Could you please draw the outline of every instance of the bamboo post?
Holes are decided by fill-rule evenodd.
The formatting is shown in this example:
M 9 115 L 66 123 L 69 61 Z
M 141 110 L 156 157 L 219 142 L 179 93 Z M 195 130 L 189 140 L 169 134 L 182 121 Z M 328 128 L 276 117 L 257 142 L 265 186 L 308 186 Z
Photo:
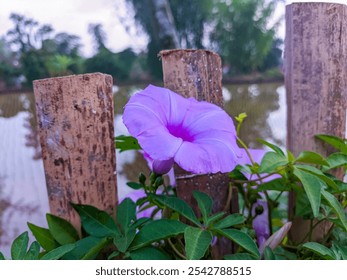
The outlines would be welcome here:
M 112 77 L 101 73 L 78 75 L 38 80 L 33 82 L 40 139 L 47 187 L 51 212 L 68 220 L 78 228 L 80 222 L 77 214 L 71 206 L 69 202 L 84 204 L 89 204 L 113 214 L 115 210 L 117 200 L 115 151 L 114 146 L 114 122 L 112 88 Z
M 222 76 L 221 59 L 217 54 L 210 51 L 202 50 L 179 50 L 165 50 L 160 52 L 162 62 L 164 83 L 165 87 L 180 94 L 186 98 L 191 97 L 213 103 L 221 107 L 223 106 L 222 87 Z M 176 187 L 178 196 L 190 204 L 196 209 L 196 204 L 192 196 L 192 191 L 197 190 L 202 191 L 208 194 L 212 197 L 214 204 L 213 212 L 217 212 L 225 210 L 228 194 L 228 178 L 227 174 L 211 174 L 195 176 L 190 175 L 179 167 L 175 165 Z M 220 258 L 225 254 L 231 252 L 231 243 L 223 243 L 216 246 L 217 250 L 213 253 L 215 258 Z
M 347 6 L 342 4 L 322 3 L 294 3 L 286 7 L 285 71 L 285 81 L 287 94 L 288 112 L 288 127 L 287 146 L 295 155 L 304 150 L 313 150 L 326 155 L 327 151 L 319 141 L 314 140 L 314 135 L 322 133 L 345 137 L 346 123 L 347 73 Z M 299 241 L 307 230 L 308 225 L 301 220 L 295 221 L 289 236 L 294 242 Z M 295 199 L 292 193 L 289 203 L 289 213 L 291 217 L 295 210 Z M 314 234 L 317 240 L 328 229 L 323 226 Z

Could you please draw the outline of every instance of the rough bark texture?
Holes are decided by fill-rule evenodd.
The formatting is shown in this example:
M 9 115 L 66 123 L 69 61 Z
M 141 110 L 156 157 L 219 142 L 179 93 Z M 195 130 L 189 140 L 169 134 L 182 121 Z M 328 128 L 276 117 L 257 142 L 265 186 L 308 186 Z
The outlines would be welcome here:
M 314 139 L 314 135 L 322 133 L 345 137 L 346 121 L 347 75 L 347 6 L 339 4 L 321 3 L 294 3 L 286 7 L 285 71 L 285 79 L 288 107 L 288 134 L 287 143 L 288 147 L 295 155 L 304 150 L 313 150 L 326 155 L 329 151 L 319 141 Z M 308 225 L 301 221 L 295 221 L 290 232 L 290 236 L 293 241 L 300 241 L 307 230 Z M 290 198 L 289 208 L 289 214 L 293 216 L 295 205 L 293 193 Z M 327 229 L 324 225 L 316 232 L 315 237 L 318 241 Z
M 117 200 L 116 177 L 115 173 L 116 167 L 114 141 L 112 82 L 112 76 L 99 73 L 46 79 L 34 81 L 34 89 L 38 124 L 48 193 L 51 212 L 72 222 L 77 228 L 80 222 L 77 213 L 70 207 L 70 202 L 93 205 L 114 215 Z
M 200 101 L 203 100 L 223 107 L 222 88 L 222 79 L 221 60 L 219 56 L 213 52 L 202 50 L 168 50 L 160 52 L 163 68 L 163 75 L 165 87 L 180 94 L 185 97 L 193 97 Z M 194 175 L 189 174 L 176 165 L 175 170 L 177 185 L 177 192 L 178 196 L 197 209 L 196 203 L 192 195 L 193 190 L 203 191 L 212 197 L 214 203 L 213 212 L 218 212 L 224 210 L 228 194 L 228 174 Z M 223 243 L 215 247 L 218 250 L 214 252 L 214 258 L 220 258 L 225 254 L 231 252 L 231 244 Z

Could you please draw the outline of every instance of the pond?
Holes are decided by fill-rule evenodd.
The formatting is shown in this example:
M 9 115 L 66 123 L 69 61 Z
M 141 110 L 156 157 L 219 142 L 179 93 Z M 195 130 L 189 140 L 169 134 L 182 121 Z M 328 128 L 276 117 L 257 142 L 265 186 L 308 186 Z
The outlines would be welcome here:
M 27 221 L 40 226 L 46 226 L 45 215 L 49 210 L 41 152 L 36 129 L 35 113 L 34 109 L 35 105 L 33 93 L 0 94 L 0 240 L 0 250 L 8 257 L 11 241 L 23 231 L 28 230 Z M 283 85 L 279 83 L 270 83 L 266 84 L 238 85 L 228 85 L 223 88 L 223 96 L 225 103 L 225 110 L 232 116 L 236 116 L 240 113 L 246 112 L 248 116 L 241 129 L 241 138 L 252 148 L 260 148 L 261 146 L 255 139 L 261 138 L 281 146 L 285 146 L 286 132 L 286 109 L 285 90 Z M 126 181 L 136 181 L 140 171 L 149 172 L 147 165 L 139 153 L 128 151 L 117 155 L 117 174 L 119 197 L 123 198 L 129 190 L 126 186 Z M 114 121 L 116 135 L 127 134 L 127 130 L 122 122 L 122 115 L 123 107 L 131 95 L 143 87 L 137 86 L 128 86 L 126 87 L 115 88 L 114 96 L 115 110 L 115 117 Z

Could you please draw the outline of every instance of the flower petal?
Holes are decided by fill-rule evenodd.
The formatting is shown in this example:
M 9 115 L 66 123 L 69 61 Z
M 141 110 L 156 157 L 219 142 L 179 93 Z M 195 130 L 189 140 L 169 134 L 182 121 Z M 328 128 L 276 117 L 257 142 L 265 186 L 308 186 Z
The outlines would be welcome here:
M 182 144 L 183 140 L 172 135 L 169 132 L 165 127 L 161 126 L 157 126 L 142 132 L 141 134 L 137 135 L 137 139 L 140 145 L 145 152 L 154 160 L 167 160 L 174 157 L 179 148 Z
M 183 127 L 190 131 L 192 136 L 198 135 L 199 133 L 203 133 L 212 129 L 222 131 L 226 131 L 236 135 L 236 132 L 234 124 L 230 116 L 226 112 L 216 105 L 207 102 L 201 101 L 199 102 L 192 98 L 189 98 L 190 106 L 182 124 Z

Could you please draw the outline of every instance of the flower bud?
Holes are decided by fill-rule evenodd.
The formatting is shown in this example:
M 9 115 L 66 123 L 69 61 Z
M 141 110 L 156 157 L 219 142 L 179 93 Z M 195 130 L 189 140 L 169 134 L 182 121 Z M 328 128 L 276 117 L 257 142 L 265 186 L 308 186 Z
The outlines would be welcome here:
M 165 160 L 154 160 L 152 166 L 152 170 L 154 173 L 162 175 L 168 173 L 171 169 L 172 168 L 174 163 L 174 159 L 172 157 L 171 159 Z

